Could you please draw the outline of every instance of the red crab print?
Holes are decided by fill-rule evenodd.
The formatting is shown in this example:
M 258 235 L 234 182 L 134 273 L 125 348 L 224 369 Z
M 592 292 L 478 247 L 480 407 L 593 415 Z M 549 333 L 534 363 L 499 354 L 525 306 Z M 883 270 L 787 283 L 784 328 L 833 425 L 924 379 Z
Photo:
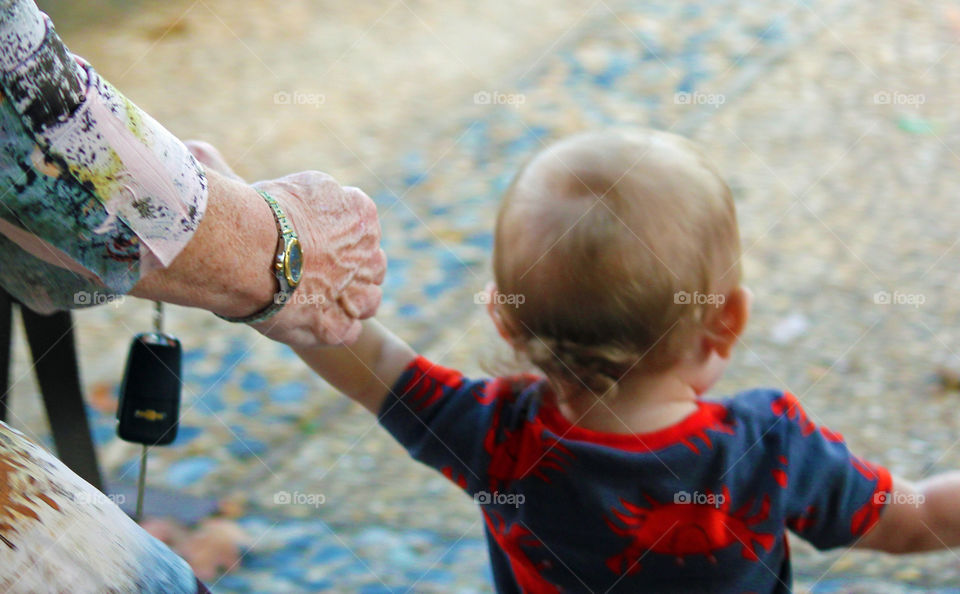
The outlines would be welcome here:
M 513 401 L 516 395 L 541 378 L 531 374 L 521 374 L 516 376 L 502 378 L 498 378 L 487 384 L 485 390 L 475 392 L 474 396 L 479 403 L 483 405 L 489 405 L 502 399 Z
M 456 371 L 432 364 L 427 360 L 421 357 L 413 363 L 414 368 L 410 379 L 403 387 L 400 392 L 401 398 L 410 403 L 417 412 L 421 412 L 433 405 L 443 397 L 446 390 L 455 390 L 462 386 L 464 380 L 462 374 Z
M 861 475 L 870 480 L 878 480 L 882 472 L 878 466 L 857 456 L 853 455 L 851 458 L 851 462 L 853 466 Z
M 771 406 L 774 413 L 778 415 L 785 415 L 788 419 L 797 421 L 798 425 L 800 426 L 802 435 L 806 437 L 818 430 L 828 442 L 843 442 L 843 436 L 839 433 L 832 430 L 824 426 L 818 428 L 816 424 L 811 421 L 805 411 L 801 406 L 798 399 L 792 394 L 788 392 L 784 392 L 782 396 L 774 401 Z
M 458 474 L 454 477 L 454 472 L 452 466 L 446 466 L 441 469 L 442 474 L 449 480 L 454 483 L 458 485 L 461 489 L 467 489 L 467 482 L 465 476 L 462 474 Z
M 885 492 L 877 492 L 874 496 L 860 507 L 854 514 L 851 521 L 851 534 L 855 536 L 860 536 L 864 534 L 879 520 L 881 511 L 883 506 L 882 503 L 887 499 L 879 499 L 889 495 Z M 873 500 L 877 497 L 877 501 Z
M 511 482 L 532 475 L 548 483 L 552 482 L 546 471 L 562 472 L 575 456 L 558 439 L 550 436 L 540 420 L 536 419 L 524 423 L 512 430 L 502 426 L 503 407 L 494 414 L 494 420 L 484 440 L 484 446 L 490 457 L 488 472 L 490 479 L 490 490 L 495 491 L 507 488 Z
M 527 555 L 523 548 L 537 548 L 545 545 L 528 529 L 519 523 L 514 523 L 507 528 L 506 523 L 499 515 L 484 510 L 483 515 L 490 533 L 500 548 L 508 557 L 515 580 L 521 591 L 530 593 L 543 594 L 559 594 L 559 589 L 540 575 L 538 567 Z M 548 563 L 544 562 L 538 565 L 540 569 L 547 567 Z
M 835 432 L 824 426 L 821 426 L 819 429 L 821 433 L 828 441 L 833 442 L 843 442 L 844 440 L 843 436 L 839 433 Z
M 804 437 L 808 436 L 813 433 L 816 428 L 813 422 L 810 421 L 806 413 L 800 405 L 799 400 L 792 394 L 788 392 L 784 392 L 782 396 L 773 401 L 771 407 L 775 415 L 784 415 L 790 420 L 796 421 L 801 428 L 801 432 Z
M 752 516 L 748 515 L 754 501 L 749 501 L 734 513 L 730 513 L 731 499 L 727 487 L 722 488 L 722 499 L 710 493 L 719 504 L 697 503 L 660 503 L 647 496 L 651 508 L 644 508 L 621 499 L 620 503 L 625 511 L 612 507 L 615 520 L 607 519 L 607 524 L 615 534 L 630 538 L 631 541 L 623 552 L 608 559 L 606 565 L 617 574 L 633 574 L 641 569 L 639 559 L 648 552 L 673 556 L 680 565 L 686 556 L 701 555 L 715 564 L 714 552 L 730 546 L 741 546 L 742 557 L 752 561 L 759 560 L 753 545 L 759 544 L 763 550 L 771 549 L 775 541 L 775 535 L 753 531 L 751 527 L 768 519 L 770 507 L 769 497 L 765 496 L 759 511 Z
M 786 488 L 788 483 L 788 475 L 786 471 L 781 468 L 776 468 L 771 471 L 773 477 L 781 488 Z M 779 465 L 786 467 L 788 463 L 787 458 L 782 455 L 778 455 L 778 461 Z
M 858 536 L 865 534 L 879 519 L 883 507 L 889 500 L 892 486 L 889 474 L 882 468 L 854 455 L 852 461 L 853 466 L 860 474 L 869 480 L 877 480 L 877 487 L 871 498 L 863 504 L 853 516 L 851 523 L 851 535 Z
M 802 535 L 817 522 L 818 512 L 816 507 L 811 505 L 806 507 L 806 509 L 800 515 L 788 519 L 786 523 L 789 528 L 798 534 Z
M 696 454 L 700 453 L 699 449 L 692 441 L 693 438 L 700 438 L 709 449 L 713 447 L 712 441 L 706 433 L 708 430 L 732 435 L 735 433 L 734 426 L 732 422 L 726 419 L 726 414 L 717 414 L 715 419 L 711 424 L 700 429 L 693 434 L 683 438 L 680 442 Z M 703 406 L 714 407 L 719 411 L 724 410 L 722 405 L 715 403 L 704 403 Z

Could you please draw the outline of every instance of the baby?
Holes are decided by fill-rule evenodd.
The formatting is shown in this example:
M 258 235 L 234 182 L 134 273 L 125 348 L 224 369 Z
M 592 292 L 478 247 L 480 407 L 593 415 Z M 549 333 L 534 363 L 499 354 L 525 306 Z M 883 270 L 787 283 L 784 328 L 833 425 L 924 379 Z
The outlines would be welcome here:
M 851 453 L 839 434 L 813 424 L 793 395 L 780 389 L 753 389 L 723 400 L 702 398 L 723 372 L 748 318 L 752 294 L 740 284 L 740 243 L 732 194 L 715 169 L 690 142 L 668 133 L 644 131 L 582 134 L 552 145 L 525 165 L 506 192 L 497 220 L 493 260 L 496 285 L 489 287 L 489 314 L 503 339 L 544 374 L 476 380 L 426 360 L 375 321 L 368 321 L 354 346 L 297 351 L 330 384 L 369 409 L 414 458 L 443 473 L 478 502 L 485 521 L 496 588 L 501 592 L 617 591 L 622 592 L 789 592 L 792 584 L 786 529 L 820 548 L 851 546 L 903 553 L 960 545 L 960 473 L 945 474 L 914 486 Z

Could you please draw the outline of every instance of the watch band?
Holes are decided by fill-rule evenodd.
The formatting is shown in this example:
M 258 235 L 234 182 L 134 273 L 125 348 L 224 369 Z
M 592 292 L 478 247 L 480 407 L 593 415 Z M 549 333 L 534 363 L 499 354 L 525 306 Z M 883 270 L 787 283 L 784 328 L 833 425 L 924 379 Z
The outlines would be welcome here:
M 233 323 L 252 324 L 265 321 L 279 312 L 287 303 L 299 284 L 300 278 L 293 278 L 284 262 L 288 256 L 289 247 L 295 242 L 299 247 L 299 239 L 292 225 L 277 200 L 261 189 L 256 190 L 270 207 L 275 219 L 278 233 L 278 250 L 271 268 L 279 284 L 279 291 L 275 293 L 271 302 L 264 308 L 248 316 L 238 317 L 232 317 L 216 314 L 220 318 Z

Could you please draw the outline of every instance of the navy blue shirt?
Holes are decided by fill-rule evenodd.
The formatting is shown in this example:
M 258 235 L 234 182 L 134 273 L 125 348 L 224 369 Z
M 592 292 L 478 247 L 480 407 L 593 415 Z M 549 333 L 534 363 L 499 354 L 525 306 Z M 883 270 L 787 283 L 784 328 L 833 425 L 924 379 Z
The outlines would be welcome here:
M 604 434 L 570 424 L 554 406 L 545 380 L 534 376 L 473 380 L 421 357 L 412 362 L 390 393 L 379 415 L 381 424 L 418 460 L 438 470 L 474 498 L 483 514 L 497 592 L 587 592 L 790 592 L 792 582 L 786 533 L 787 528 L 820 549 L 852 544 L 878 520 L 891 488 L 890 473 L 851 454 L 840 435 L 812 423 L 793 394 L 771 389 L 751 390 L 722 401 L 698 400 L 698 410 L 671 427 L 645 434 Z

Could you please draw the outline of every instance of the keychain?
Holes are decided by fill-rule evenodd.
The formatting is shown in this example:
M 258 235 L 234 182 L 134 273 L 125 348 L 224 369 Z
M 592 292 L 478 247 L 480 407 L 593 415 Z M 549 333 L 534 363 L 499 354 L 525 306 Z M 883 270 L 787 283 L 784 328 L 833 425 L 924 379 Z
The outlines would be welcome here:
M 145 485 L 148 446 L 167 445 L 174 441 L 177 434 L 181 393 L 181 345 L 178 339 L 163 332 L 163 303 L 155 302 L 154 332 L 137 334 L 130 348 L 120 393 L 117 414 L 117 432 L 119 437 L 125 441 L 142 444 L 135 516 L 136 521 L 141 520 Z

